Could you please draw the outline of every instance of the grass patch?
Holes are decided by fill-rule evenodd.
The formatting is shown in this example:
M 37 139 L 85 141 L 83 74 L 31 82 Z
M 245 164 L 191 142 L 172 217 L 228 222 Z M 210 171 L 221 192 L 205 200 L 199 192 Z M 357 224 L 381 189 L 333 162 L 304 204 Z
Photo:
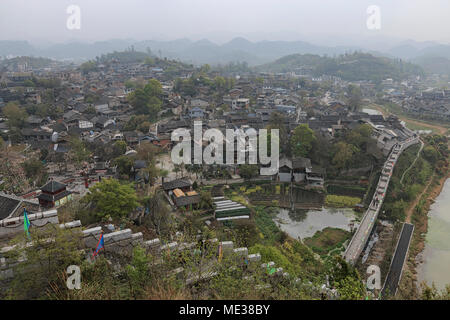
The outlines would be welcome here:
M 329 207 L 343 208 L 348 207 L 353 207 L 357 204 L 361 203 L 361 199 L 357 197 L 344 196 L 334 195 L 327 195 L 325 201 L 325 205 Z
M 304 239 L 304 243 L 311 248 L 313 252 L 317 253 L 321 255 L 326 255 L 332 250 L 341 245 L 350 237 L 351 233 L 347 231 L 341 229 L 333 228 L 328 227 L 321 231 L 316 232 L 313 237 L 308 238 Z
M 263 243 L 268 244 L 274 244 L 278 242 L 284 238 L 284 234 L 272 219 L 276 216 L 277 208 L 270 208 L 258 206 L 253 209 L 255 209 L 255 213 L 254 217 L 256 225 L 260 233 L 260 237 Z

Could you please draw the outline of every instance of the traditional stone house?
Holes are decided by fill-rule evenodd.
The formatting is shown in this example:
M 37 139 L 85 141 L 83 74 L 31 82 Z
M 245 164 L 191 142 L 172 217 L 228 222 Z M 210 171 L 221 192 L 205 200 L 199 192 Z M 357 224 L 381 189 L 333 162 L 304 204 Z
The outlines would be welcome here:
M 192 188 L 192 182 L 190 179 L 184 178 L 180 178 L 182 179 L 177 179 L 170 181 L 163 181 L 162 183 L 162 187 L 164 191 L 168 193 L 176 189 L 180 189 L 181 191 L 186 192 L 190 191 Z
M 34 141 L 47 141 L 47 142 L 51 140 L 52 132 L 47 131 L 38 129 L 22 128 L 21 132 L 25 140 L 25 141 L 29 142 Z
M 311 161 L 307 158 L 298 157 L 292 159 L 284 158 L 280 159 L 279 166 L 279 171 L 276 177 L 276 180 L 282 182 L 296 182 L 298 183 L 306 181 L 307 174 L 311 172 L 312 168 Z
M 188 114 L 187 114 L 190 119 L 202 119 L 205 115 L 205 114 L 204 110 L 198 107 L 193 107 L 195 108 L 191 108 L 188 112 Z
M 65 204 L 72 199 L 72 192 L 66 190 L 66 185 L 53 180 L 49 182 L 41 188 L 41 193 L 38 197 L 40 205 L 45 208 L 49 208 L 58 207 Z

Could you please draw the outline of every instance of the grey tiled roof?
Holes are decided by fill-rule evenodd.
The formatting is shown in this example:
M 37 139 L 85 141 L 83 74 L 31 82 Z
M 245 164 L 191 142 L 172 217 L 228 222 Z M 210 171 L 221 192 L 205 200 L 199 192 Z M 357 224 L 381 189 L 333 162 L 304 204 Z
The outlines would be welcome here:
M 193 196 L 184 196 L 176 198 L 175 199 L 175 203 L 177 207 L 185 206 L 187 205 L 196 204 L 200 202 L 200 195 L 195 195 Z
M 11 198 L 6 195 L 1 194 L 0 197 L 0 220 L 2 220 L 10 216 L 13 212 L 16 207 L 20 204 L 20 200 L 15 199 Z
M 53 193 L 66 187 L 66 185 L 53 180 L 46 184 L 40 189 L 43 191 Z
M 172 181 L 166 182 L 163 183 L 162 186 L 165 191 L 170 190 L 176 189 L 177 188 L 181 188 L 190 187 L 192 184 L 191 180 L 183 178 L 184 179 L 177 179 Z

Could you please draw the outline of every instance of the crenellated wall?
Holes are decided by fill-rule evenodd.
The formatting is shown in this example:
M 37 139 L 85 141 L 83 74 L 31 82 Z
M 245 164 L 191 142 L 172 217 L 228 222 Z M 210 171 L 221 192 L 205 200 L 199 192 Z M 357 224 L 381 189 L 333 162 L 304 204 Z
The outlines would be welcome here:
M 112 252 L 121 255 L 131 257 L 133 248 L 138 245 L 142 246 L 147 252 L 161 258 L 164 254 L 183 251 L 187 250 L 191 251 L 196 250 L 199 242 L 172 242 L 164 244 L 158 238 L 144 241 L 142 232 L 133 233 L 131 229 L 121 230 L 104 234 L 104 251 L 108 253 Z M 261 256 L 259 253 L 249 255 L 247 247 L 235 248 L 233 241 L 227 241 L 219 242 L 217 238 L 205 240 L 209 245 L 216 245 L 210 248 L 218 248 L 213 261 L 219 256 L 220 247 L 222 252 L 222 257 L 231 257 L 239 264 L 245 259 L 250 270 L 255 270 L 261 260 Z M 13 271 L 12 267 L 16 264 L 26 260 L 26 257 L 18 261 L 7 261 L 6 254 L 10 251 L 16 248 L 17 245 L 0 248 L 0 280 L 13 277 Z M 56 209 L 51 211 L 29 215 L 30 222 L 36 227 L 41 227 L 50 223 L 55 224 L 59 223 Z M 84 245 L 93 252 L 97 246 L 102 233 L 102 228 L 98 226 L 81 231 Z M 0 228 L 4 228 L 3 233 L 8 235 L 23 232 L 23 217 L 1 221 Z M 217 274 L 213 271 L 205 271 L 202 275 L 198 275 L 187 277 L 186 282 L 188 285 L 194 283 L 201 279 L 207 279 Z M 62 229 L 77 229 L 82 227 L 82 223 L 78 220 L 58 225 Z M 190 273 L 181 267 L 171 271 L 178 277 Z M 25 246 L 33 246 L 33 242 L 28 242 Z M 282 274 L 282 267 L 275 274 Z
M 13 237 L 16 234 L 24 232 L 24 217 L 22 216 L 0 220 L 0 239 L 3 238 Z M 51 211 L 40 212 L 28 215 L 28 218 L 31 224 L 30 231 L 34 228 L 39 228 L 44 226 L 48 224 L 58 224 L 59 222 L 57 212 L 57 210 L 49 210 Z

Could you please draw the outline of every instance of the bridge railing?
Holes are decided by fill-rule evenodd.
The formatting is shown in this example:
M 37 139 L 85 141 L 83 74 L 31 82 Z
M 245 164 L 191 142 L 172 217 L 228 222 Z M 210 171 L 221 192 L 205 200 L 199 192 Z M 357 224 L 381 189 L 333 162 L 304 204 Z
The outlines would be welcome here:
M 383 166 L 383 172 L 386 167 L 391 167 L 390 172 L 387 176 L 387 181 L 383 181 L 383 175 L 379 178 L 376 189 L 368 208 L 365 213 L 358 228 L 349 243 L 344 254 L 345 259 L 350 263 L 354 264 L 361 253 L 371 233 L 368 232 L 362 236 L 364 241 L 357 247 L 357 251 L 355 255 L 349 256 L 354 250 L 353 246 L 357 245 L 354 240 L 360 236 L 360 232 L 365 232 L 361 228 L 370 216 L 373 216 L 373 220 L 369 222 L 369 226 L 368 230 L 372 230 L 386 195 L 392 174 L 399 157 L 404 150 L 410 146 L 419 142 L 419 137 L 414 137 L 394 146 Z M 384 192 L 379 197 L 378 192 L 379 187 L 382 183 L 386 185 L 383 188 Z M 377 199 L 378 203 L 375 209 L 371 207 L 375 199 Z

